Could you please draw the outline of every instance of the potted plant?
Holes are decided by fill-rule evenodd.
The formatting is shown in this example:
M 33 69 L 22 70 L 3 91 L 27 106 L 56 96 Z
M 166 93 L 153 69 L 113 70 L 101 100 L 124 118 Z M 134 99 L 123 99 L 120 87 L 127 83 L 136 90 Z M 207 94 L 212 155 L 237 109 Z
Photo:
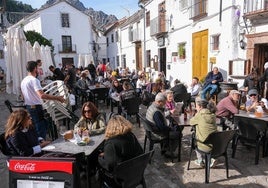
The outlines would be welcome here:
M 185 46 L 183 45 L 179 45 L 179 55 L 180 59 L 185 59 L 185 54 L 186 56 L 185 51 Z

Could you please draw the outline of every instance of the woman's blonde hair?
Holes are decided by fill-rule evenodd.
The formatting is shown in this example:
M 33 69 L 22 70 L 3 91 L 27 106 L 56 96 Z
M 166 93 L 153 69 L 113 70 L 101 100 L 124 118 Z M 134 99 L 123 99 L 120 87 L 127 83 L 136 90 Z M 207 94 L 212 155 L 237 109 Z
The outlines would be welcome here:
M 28 110 L 23 109 L 19 109 L 11 113 L 9 117 L 5 126 L 5 138 L 9 137 L 7 136 L 12 136 L 18 130 L 22 130 L 30 117 L 30 114 L 26 111 Z M 32 127 L 32 125 L 29 126 Z
M 132 124 L 126 119 L 123 116 L 119 115 L 115 115 L 111 117 L 111 118 L 108 122 L 105 134 L 105 138 L 108 139 L 119 135 L 123 135 L 127 133 L 132 131 Z

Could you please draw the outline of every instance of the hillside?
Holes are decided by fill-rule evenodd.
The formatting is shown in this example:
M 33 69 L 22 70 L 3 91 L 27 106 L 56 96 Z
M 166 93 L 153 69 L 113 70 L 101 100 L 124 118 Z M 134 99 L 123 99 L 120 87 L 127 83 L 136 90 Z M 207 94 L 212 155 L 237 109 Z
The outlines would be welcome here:
M 89 7 L 88 8 L 84 7 L 83 3 L 78 0 L 65 0 L 68 2 L 78 9 L 79 10 L 91 16 L 94 24 L 97 29 L 103 30 L 105 25 L 115 22 L 118 19 L 113 15 L 108 15 L 101 11 L 95 11 L 93 8 Z M 7 14 L 8 23 L 13 24 L 17 22 L 25 16 L 26 16 L 30 13 L 34 12 L 37 9 L 33 9 L 31 5 L 25 4 L 19 1 L 11 0 L 6 1 L 6 8 L 5 10 Z M 44 8 L 51 5 L 60 0 L 48 0 L 45 5 L 44 5 L 40 8 Z M 3 1 L 1 0 L 0 0 L 0 4 L 3 5 Z

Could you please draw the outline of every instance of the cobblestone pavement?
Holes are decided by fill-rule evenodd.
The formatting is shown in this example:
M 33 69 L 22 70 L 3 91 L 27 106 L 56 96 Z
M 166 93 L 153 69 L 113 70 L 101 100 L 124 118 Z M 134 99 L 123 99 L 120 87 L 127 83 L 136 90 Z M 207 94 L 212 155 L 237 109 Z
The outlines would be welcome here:
M 224 158 L 219 158 L 216 168 L 211 169 L 210 180 L 209 184 L 204 184 L 205 174 L 205 170 L 195 165 L 192 161 L 190 170 L 187 170 L 187 164 L 189 156 L 190 136 L 190 128 L 186 127 L 183 131 L 182 152 L 181 162 L 174 161 L 174 163 L 160 154 L 160 149 L 157 143 L 155 146 L 155 153 L 153 157 L 152 163 L 148 165 L 145 172 L 145 177 L 148 188 L 163 188 L 204 187 L 245 187 L 251 188 L 268 187 L 268 157 L 264 158 L 260 158 L 259 165 L 254 165 L 254 159 L 255 149 L 247 149 L 240 145 L 238 146 L 235 159 L 229 157 L 229 178 L 230 179 L 226 179 L 226 173 L 224 163 Z M 16 96 L 7 94 L 2 90 L 0 93 L 0 108 L 1 112 L 0 117 L 0 132 L 4 131 L 4 125 L 9 114 L 9 112 L 4 104 L 4 100 L 8 99 L 16 103 Z M 0 153 L 0 176 L 1 188 L 8 188 L 8 173 L 5 161 L 5 157 Z M 144 139 L 144 131 L 142 126 L 139 128 L 136 123 L 134 127 L 134 132 L 137 136 L 141 144 L 143 145 Z M 135 119 L 134 117 L 129 120 L 135 124 Z M 108 111 L 107 107 L 102 107 L 102 110 Z M 230 157 L 231 150 L 229 145 L 229 155 Z M 93 187 L 97 187 L 94 184 Z

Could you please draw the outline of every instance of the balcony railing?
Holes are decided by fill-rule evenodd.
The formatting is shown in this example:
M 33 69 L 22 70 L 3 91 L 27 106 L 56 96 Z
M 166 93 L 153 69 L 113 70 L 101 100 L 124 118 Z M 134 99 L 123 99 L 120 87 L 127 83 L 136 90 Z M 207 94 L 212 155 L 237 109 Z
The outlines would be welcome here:
M 141 41 L 142 38 L 141 33 L 141 29 L 135 29 L 129 32 L 129 40 L 130 42 L 134 42 Z
M 167 33 L 168 29 L 168 22 L 164 19 L 160 17 L 157 17 L 153 19 L 150 22 L 150 34 L 151 36 L 160 35 L 166 33 Z
M 244 17 L 250 20 L 252 25 L 257 25 L 265 23 L 268 23 L 268 0 L 248 0 L 245 2 L 244 13 Z
M 207 16 L 207 0 L 200 0 L 194 4 L 191 5 L 189 10 L 190 16 L 189 14 L 190 18 L 190 19 L 197 20 L 195 19 L 199 19 L 206 16 Z
M 74 45 L 74 44 L 70 46 L 66 45 L 59 44 L 58 46 L 59 52 L 60 53 L 76 53 L 76 45 Z
M 247 13 L 260 12 L 267 10 L 268 10 L 268 0 L 247 0 L 245 6 L 245 11 L 246 15 Z

